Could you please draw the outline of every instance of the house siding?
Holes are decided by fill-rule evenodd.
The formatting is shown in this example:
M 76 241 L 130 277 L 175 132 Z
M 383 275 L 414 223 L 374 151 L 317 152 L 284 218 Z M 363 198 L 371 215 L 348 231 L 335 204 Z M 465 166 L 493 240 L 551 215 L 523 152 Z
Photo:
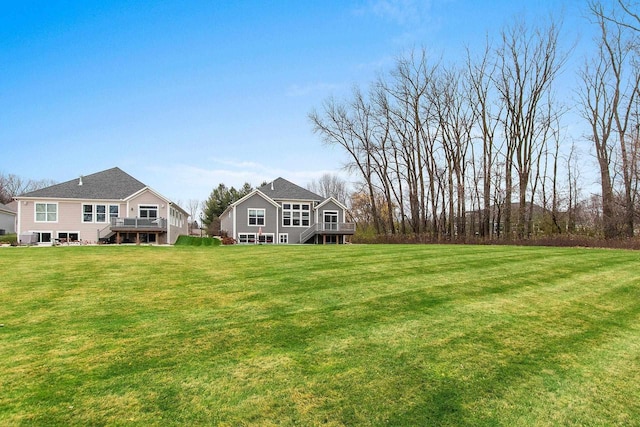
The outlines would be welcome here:
M 330 200 L 324 204 L 320 206 L 316 210 L 316 216 L 315 220 L 317 224 L 323 221 L 325 211 L 329 211 L 338 212 L 338 222 L 346 222 L 345 213 L 343 209 L 333 201 Z
M 221 232 L 225 232 L 228 236 L 232 237 L 235 236 L 235 231 L 233 227 L 233 209 L 228 209 L 230 210 L 225 211 L 220 219 L 221 223 L 220 224 L 220 228 Z
M 174 243 L 180 235 L 188 232 L 188 214 L 181 208 L 118 168 L 114 168 L 51 186 L 16 197 L 17 205 L 17 233 L 32 232 L 51 233 L 51 239 L 60 238 L 59 233 L 64 232 L 77 234 L 79 240 L 88 243 L 96 243 L 101 238 L 108 237 L 111 230 L 110 206 L 118 205 L 117 218 L 140 218 L 140 205 L 151 205 L 157 207 L 157 217 L 166 220 L 166 228 L 160 228 L 156 222 L 150 227 L 139 227 L 131 221 L 132 227 L 124 226 L 125 221 L 120 222 L 116 233 L 135 234 L 137 239 L 140 233 L 157 235 L 157 243 Z M 37 222 L 35 208 L 38 203 L 51 203 L 57 206 L 55 222 Z M 91 222 L 84 222 L 84 205 L 93 205 Z M 97 221 L 96 205 L 105 205 L 104 221 Z
M 318 242 L 317 236 L 321 235 L 324 243 L 336 243 L 336 237 L 339 243 L 345 241 L 344 236 L 352 234 L 354 229 L 352 224 L 343 228 L 337 227 L 324 228 L 316 225 L 324 221 L 324 212 L 331 211 L 338 214 L 331 222 L 346 223 L 345 210 L 343 205 L 331 198 L 322 201 L 322 197 L 283 179 L 279 178 L 271 183 L 264 185 L 227 208 L 220 218 L 221 231 L 225 232 L 231 237 L 242 243 L 263 242 L 268 242 L 271 235 L 274 243 L 295 244 L 301 243 L 301 237 L 303 233 L 307 242 L 313 241 Z M 284 213 L 283 204 L 309 204 L 309 224 L 297 226 L 290 225 L 285 226 L 283 221 Z M 259 209 L 264 209 L 265 224 L 249 225 L 249 212 L 250 208 Z M 292 220 L 298 216 L 295 212 L 300 212 L 299 216 L 302 221 L 304 210 L 291 206 Z M 264 238 L 255 240 L 250 237 L 239 239 L 240 235 L 249 234 L 256 236 L 261 232 Z
M 150 190 L 146 189 L 144 190 L 127 201 L 129 209 L 125 216 L 130 218 L 139 217 L 139 207 L 142 205 L 157 205 L 158 209 L 158 217 L 163 218 L 169 218 L 168 205 L 165 200 L 159 197 Z
M 68 232 L 79 233 L 79 240 L 89 243 L 93 243 L 97 242 L 98 231 L 110 225 L 107 218 L 107 222 L 83 222 L 83 215 L 82 206 L 85 204 L 97 205 L 95 204 L 114 205 L 119 205 L 121 213 L 124 209 L 125 205 L 117 201 L 83 200 L 85 201 L 67 201 L 61 200 L 57 201 L 53 200 L 32 200 L 21 202 L 19 208 L 20 228 L 20 232 L 51 232 L 53 239 L 57 237 L 58 233 L 63 232 Z M 35 207 L 36 203 L 53 203 L 57 204 L 57 222 L 35 222 Z
M 79 240 L 88 243 L 96 243 L 98 239 L 98 232 L 110 225 L 107 212 L 107 222 L 83 222 L 83 205 L 119 205 L 118 217 L 134 218 L 139 216 L 139 205 L 158 205 L 158 217 L 167 219 L 169 229 L 166 236 L 161 235 L 158 243 L 165 243 L 174 244 L 180 234 L 188 234 L 188 217 L 183 212 L 183 220 L 177 224 L 171 224 L 169 215 L 170 209 L 170 204 L 149 190 L 145 190 L 126 202 L 110 200 L 65 200 L 45 199 L 21 201 L 18 208 L 19 224 L 20 232 L 51 232 L 53 238 L 57 238 L 59 232 L 69 232 L 78 233 Z M 35 222 L 35 207 L 36 203 L 53 203 L 58 205 L 57 222 Z
M 278 229 L 278 209 L 271 203 L 258 194 L 257 193 L 245 200 L 240 204 L 235 207 L 236 217 L 235 223 L 237 228 L 233 236 L 236 240 L 239 233 L 252 233 L 256 234 L 261 231 L 264 234 L 273 234 L 277 237 Z M 249 217 L 248 215 L 249 209 L 265 209 L 265 225 L 249 225 Z
M 171 206 L 169 210 L 168 225 L 169 229 L 167 237 L 168 241 L 165 243 L 174 244 L 180 235 L 188 235 L 188 223 L 189 219 L 187 214 L 179 209 L 175 208 L 175 206 Z
M 4 232 L 8 234 L 15 233 L 15 229 L 16 215 L 11 213 L 0 211 L 0 229 L 6 231 Z

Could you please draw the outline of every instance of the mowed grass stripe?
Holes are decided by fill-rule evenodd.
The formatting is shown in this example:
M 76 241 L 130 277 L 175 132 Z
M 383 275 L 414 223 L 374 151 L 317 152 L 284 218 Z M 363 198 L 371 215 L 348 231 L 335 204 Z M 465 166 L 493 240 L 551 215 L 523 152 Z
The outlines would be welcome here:
M 426 425 L 634 425 L 640 414 L 638 404 L 639 270 L 637 253 L 627 251 L 473 246 L 351 246 L 333 247 L 271 247 L 175 248 L 129 247 L 11 249 L 0 253 L 0 266 L 16 279 L 0 289 L 2 336 L 0 421 L 61 425 L 109 424 L 136 425 L 209 424 L 234 425 Z

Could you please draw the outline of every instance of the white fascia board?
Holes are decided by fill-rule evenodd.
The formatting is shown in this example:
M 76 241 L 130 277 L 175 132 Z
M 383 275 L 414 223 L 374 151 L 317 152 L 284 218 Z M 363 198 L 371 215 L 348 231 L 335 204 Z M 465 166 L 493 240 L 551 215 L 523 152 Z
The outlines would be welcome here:
M 232 237 L 233 239 L 237 240 L 237 235 L 236 210 L 236 206 L 233 206 L 231 209 L 232 221 L 232 226 L 233 230 Z
M 318 209 L 324 205 L 331 201 L 335 203 L 337 206 L 345 211 L 347 210 L 347 207 L 345 206 L 336 199 L 332 197 L 329 197 L 317 206 L 316 207 L 315 209 Z
M 259 195 L 260 196 L 271 204 L 278 209 L 279 205 L 279 204 L 259 190 L 256 189 L 242 198 L 232 204 L 231 206 L 235 207 L 241 204 L 250 198 L 255 195 Z

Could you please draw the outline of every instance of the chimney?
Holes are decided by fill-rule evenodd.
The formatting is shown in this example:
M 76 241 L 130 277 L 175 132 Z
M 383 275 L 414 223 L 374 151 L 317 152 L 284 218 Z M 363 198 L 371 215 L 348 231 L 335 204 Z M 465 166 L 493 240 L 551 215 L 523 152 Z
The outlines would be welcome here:
M 81 186 L 83 185 L 83 177 L 84 176 L 80 175 L 78 185 Z

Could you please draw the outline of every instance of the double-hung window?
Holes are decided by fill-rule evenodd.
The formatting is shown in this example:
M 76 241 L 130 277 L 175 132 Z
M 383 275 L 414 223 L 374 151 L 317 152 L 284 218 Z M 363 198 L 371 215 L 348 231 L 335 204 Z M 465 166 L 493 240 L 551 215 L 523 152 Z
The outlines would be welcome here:
M 306 203 L 283 203 L 283 226 L 309 227 L 310 223 L 310 204 Z
M 259 209 L 252 208 L 248 209 L 248 224 L 254 226 L 264 226 L 265 224 L 265 209 Z
M 94 206 L 95 205 L 93 205 L 87 204 L 83 205 L 83 222 L 93 222 Z
M 111 216 L 112 218 L 111 209 L 115 207 L 117 216 L 118 205 L 94 204 L 82 204 L 82 221 L 86 223 L 106 223 Z
M 119 215 L 119 205 L 109 205 L 109 217 L 110 219 L 117 218 Z
M 58 205 L 55 203 L 35 203 L 35 222 L 57 222 L 57 209 Z
M 103 223 L 107 221 L 107 206 L 105 205 L 96 205 L 96 222 L 101 223 Z

